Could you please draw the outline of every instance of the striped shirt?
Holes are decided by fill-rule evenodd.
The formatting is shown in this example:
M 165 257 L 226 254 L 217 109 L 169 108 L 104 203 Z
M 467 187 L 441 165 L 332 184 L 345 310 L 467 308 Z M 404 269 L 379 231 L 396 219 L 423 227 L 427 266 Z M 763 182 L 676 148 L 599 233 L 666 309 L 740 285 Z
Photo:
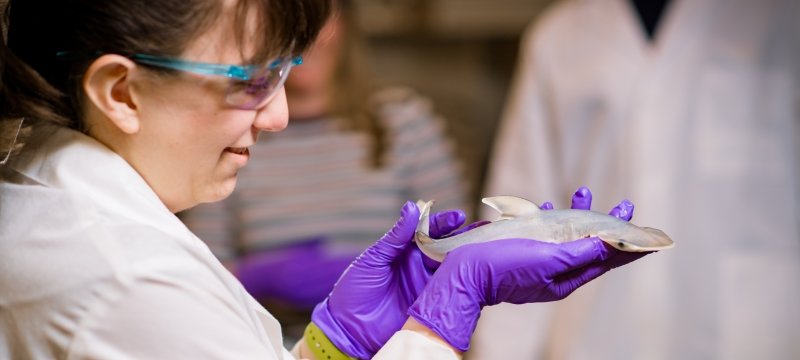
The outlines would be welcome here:
M 430 101 L 405 88 L 391 88 L 378 93 L 376 99 L 380 105 L 378 115 L 385 129 L 386 145 L 382 166 L 376 169 L 371 166 L 371 139 L 367 134 L 337 130 L 334 119 L 313 120 L 292 122 L 284 132 L 263 134 L 261 141 L 251 147 L 251 159 L 247 166 L 239 172 L 237 189 L 227 200 L 211 204 L 203 204 L 181 215 L 182 219 L 212 250 L 222 261 L 266 251 L 313 238 L 324 238 L 326 250 L 333 254 L 357 254 L 381 237 L 397 220 L 401 206 L 406 200 L 435 199 L 437 209 L 459 208 L 466 210 L 466 187 L 461 167 L 455 158 L 453 143 L 445 137 L 443 121 L 434 114 Z

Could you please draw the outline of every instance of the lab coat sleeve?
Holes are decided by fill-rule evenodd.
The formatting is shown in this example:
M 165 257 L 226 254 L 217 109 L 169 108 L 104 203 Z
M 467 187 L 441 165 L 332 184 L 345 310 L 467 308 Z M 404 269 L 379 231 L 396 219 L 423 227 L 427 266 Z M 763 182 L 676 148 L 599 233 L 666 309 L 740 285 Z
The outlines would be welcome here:
M 395 333 L 373 358 L 375 360 L 423 359 L 434 360 L 456 360 L 460 359 L 453 350 L 423 335 L 413 331 L 406 330 L 402 330 Z
M 67 358 L 72 359 L 163 359 L 174 358 L 197 359 L 285 359 L 291 359 L 284 348 L 274 349 L 269 341 L 262 337 L 252 324 L 248 324 L 245 318 L 236 313 L 238 309 L 219 294 L 209 294 L 207 289 L 198 289 L 186 284 L 170 281 L 167 277 L 145 280 L 136 280 L 133 284 L 115 292 L 103 291 L 96 301 L 86 304 L 90 309 L 81 321 Z
M 456 360 L 461 359 L 452 350 L 440 343 L 438 343 L 423 335 L 412 331 L 402 330 L 393 335 L 389 340 L 376 354 L 372 359 L 375 360 L 426 359 L 433 360 Z M 291 355 L 298 359 L 301 359 L 299 348 L 300 342 L 305 341 L 303 338 L 292 348 Z

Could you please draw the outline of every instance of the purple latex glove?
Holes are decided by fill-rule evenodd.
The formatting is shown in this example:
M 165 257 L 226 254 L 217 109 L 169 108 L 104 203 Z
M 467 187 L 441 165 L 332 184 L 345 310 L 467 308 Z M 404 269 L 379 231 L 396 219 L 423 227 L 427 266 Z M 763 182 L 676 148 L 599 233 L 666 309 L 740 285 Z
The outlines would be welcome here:
M 326 248 L 325 244 L 326 238 L 322 236 L 294 243 L 289 245 L 249 255 L 241 259 L 237 264 L 237 276 L 248 292 L 257 299 L 279 301 L 296 309 L 310 310 L 328 295 L 339 277 L 352 261 L 356 254 L 331 254 Z
M 536 302 L 545 302 L 563 299 L 579 287 L 612 269 L 640 258 L 648 253 L 629 253 L 618 251 L 597 238 L 587 238 L 561 244 L 554 244 L 526 239 L 510 239 L 462 246 L 449 253 L 420 296 L 409 310 L 409 315 L 428 327 L 457 349 L 465 352 L 469 347 L 469 340 L 475 328 L 482 307 L 507 302 L 518 304 Z M 591 192 L 582 186 L 573 194 L 572 209 L 588 209 L 591 205 Z M 625 199 L 609 213 L 625 220 L 630 220 L 634 206 Z M 544 203 L 541 207 L 546 210 L 552 209 L 552 204 Z
M 328 297 L 314 308 L 312 320 L 341 351 L 351 356 L 362 359 L 371 358 L 393 334 L 401 328 L 407 319 L 407 310 L 423 289 L 432 275 L 432 271 L 426 268 L 423 263 L 424 256 L 412 241 L 420 215 L 419 210 L 413 202 L 407 202 L 402 209 L 400 218 L 393 228 L 355 260 L 341 277 Z M 432 215 L 430 231 L 432 236 L 438 238 L 460 227 L 466 218 L 462 211 L 445 211 Z
M 307 240 L 294 242 L 288 245 L 248 255 L 239 260 L 237 264 L 237 276 L 248 292 L 257 299 L 276 301 L 300 310 L 310 310 L 326 298 L 343 272 L 358 254 L 332 254 L 325 246 L 326 236 L 318 236 Z M 442 232 L 448 232 L 464 223 L 465 217 L 463 212 L 447 211 L 434 215 L 431 219 L 433 235 L 439 237 Z M 432 272 L 440 264 L 422 255 L 426 264 Z M 470 229 L 477 224 L 472 224 L 447 235 L 450 236 Z
M 572 196 L 571 209 L 587 210 L 591 210 L 592 196 L 591 192 L 587 187 L 583 186 L 578 188 Z M 626 221 L 630 221 L 633 215 L 634 205 L 629 200 L 624 199 L 609 212 L 609 215 L 611 215 Z M 540 207 L 543 210 L 552 210 L 554 207 L 552 203 L 548 201 L 543 203 Z
M 573 193 L 571 209 L 591 210 L 592 196 L 591 192 L 587 187 L 583 186 L 578 188 L 574 194 Z M 629 200 L 624 199 L 609 212 L 608 214 L 629 222 L 632 218 L 634 209 L 634 205 Z M 549 209 L 553 209 L 552 204 L 545 203 L 541 208 L 545 210 L 544 205 L 549 204 Z
M 635 257 L 626 257 L 623 261 L 615 256 L 612 260 L 610 249 L 598 238 L 587 238 L 565 243 L 555 244 L 525 239 L 510 239 L 464 245 L 450 252 L 417 300 L 409 310 L 409 315 L 432 330 L 457 349 L 464 351 L 469 350 L 469 341 L 483 307 L 506 302 L 518 304 L 537 302 L 547 302 L 562 299 L 581 286 L 615 267 L 623 265 L 644 255 L 640 253 Z
M 613 267 L 617 267 L 626 264 L 650 253 L 635 253 L 619 251 L 608 244 L 604 242 L 603 244 L 607 249 L 609 253 L 609 257 L 605 262 Z M 592 195 L 588 187 L 582 186 L 573 194 L 571 208 L 575 209 L 590 210 L 592 201 Z M 612 209 L 608 214 L 626 221 L 631 221 L 634 211 L 634 207 L 633 203 L 626 199 L 624 199 Z

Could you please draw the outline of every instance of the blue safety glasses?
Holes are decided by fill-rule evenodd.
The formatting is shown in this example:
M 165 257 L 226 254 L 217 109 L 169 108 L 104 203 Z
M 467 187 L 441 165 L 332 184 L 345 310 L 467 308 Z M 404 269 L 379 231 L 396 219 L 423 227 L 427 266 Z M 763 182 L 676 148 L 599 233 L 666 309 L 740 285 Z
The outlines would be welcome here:
M 263 65 L 234 65 L 206 63 L 142 54 L 136 54 L 127 56 L 137 63 L 203 75 L 212 76 L 222 76 L 232 80 L 226 91 L 225 100 L 228 105 L 241 109 L 251 110 L 260 108 L 270 101 L 285 82 L 292 67 L 302 64 L 302 56 L 277 58 Z
M 135 54 L 126 56 L 139 64 L 169 69 L 207 76 L 218 76 L 231 79 L 225 95 L 225 102 L 232 107 L 248 110 L 259 109 L 269 102 L 284 84 L 292 67 L 302 64 L 302 57 L 298 56 L 292 57 L 281 57 L 260 65 L 237 65 L 206 63 L 145 54 Z M 77 53 L 64 51 L 57 53 L 57 57 L 64 59 L 76 58 Z

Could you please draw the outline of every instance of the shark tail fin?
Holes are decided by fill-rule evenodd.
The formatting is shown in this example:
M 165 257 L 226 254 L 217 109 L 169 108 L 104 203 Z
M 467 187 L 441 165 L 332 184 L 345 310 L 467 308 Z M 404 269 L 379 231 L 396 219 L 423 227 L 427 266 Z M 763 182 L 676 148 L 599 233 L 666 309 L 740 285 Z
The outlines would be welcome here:
M 491 207 L 500 213 L 500 219 L 512 219 L 517 217 L 536 214 L 541 211 L 538 205 L 528 200 L 513 196 L 495 196 L 481 199 L 483 203 Z

